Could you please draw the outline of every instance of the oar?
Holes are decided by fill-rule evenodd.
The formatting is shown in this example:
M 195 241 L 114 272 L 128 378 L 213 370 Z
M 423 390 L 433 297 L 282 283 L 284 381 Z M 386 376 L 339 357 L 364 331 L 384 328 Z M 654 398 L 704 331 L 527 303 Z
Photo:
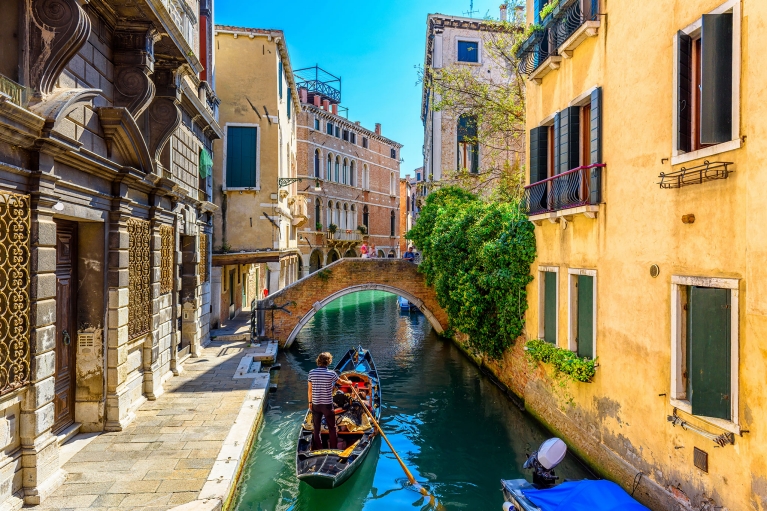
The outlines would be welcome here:
M 365 404 L 363 400 L 358 393 L 353 384 L 351 388 L 355 396 L 362 406 L 363 409 L 370 419 L 389 447 L 392 451 L 402 468 L 410 482 L 420 493 L 430 499 L 430 505 L 434 505 L 437 499 L 432 495 L 416 481 L 414 477 L 396 451 L 391 443 L 388 439 L 377 421 Z M 437 508 L 442 509 L 441 505 L 437 502 Z

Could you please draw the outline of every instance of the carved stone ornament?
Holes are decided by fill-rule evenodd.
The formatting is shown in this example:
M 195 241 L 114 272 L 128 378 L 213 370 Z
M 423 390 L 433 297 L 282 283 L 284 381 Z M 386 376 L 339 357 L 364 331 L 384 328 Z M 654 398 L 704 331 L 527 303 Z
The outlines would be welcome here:
M 115 33 L 115 77 L 114 84 L 115 96 L 114 101 L 115 105 L 127 108 L 135 118 L 139 117 L 151 102 L 155 94 L 155 86 L 150 76 L 154 70 L 154 43 L 160 38 L 155 28 L 144 26 L 138 27 L 121 27 Z
M 158 68 L 152 77 L 156 87 L 156 94 L 150 105 L 145 112 L 148 134 L 148 147 L 151 155 L 156 161 L 160 161 L 165 145 L 181 122 L 181 113 L 178 106 L 180 99 L 173 70 L 169 68 Z M 170 161 L 162 162 L 164 166 L 169 167 Z
M 87 40 L 91 30 L 91 24 L 88 16 L 76 0 L 31 0 L 30 18 L 30 50 L 29 54 L 30 78 L 30 85 L 38 96 L 50 94 L 54 88 L 56 81 L 67 64 L 77 53 Z

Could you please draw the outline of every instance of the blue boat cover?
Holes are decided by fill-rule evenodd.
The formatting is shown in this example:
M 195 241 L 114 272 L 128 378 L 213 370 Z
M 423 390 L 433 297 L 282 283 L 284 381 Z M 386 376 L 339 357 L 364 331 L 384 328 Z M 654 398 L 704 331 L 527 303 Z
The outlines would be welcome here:
M 522 490 L 523 494 L 543 511 L 649 511 L 649 509 L 639 503 L 623 490 L 618 484 L 605 480 L 583 480 L 566 482 L 552 488 L 540 490 L 536 489 Z

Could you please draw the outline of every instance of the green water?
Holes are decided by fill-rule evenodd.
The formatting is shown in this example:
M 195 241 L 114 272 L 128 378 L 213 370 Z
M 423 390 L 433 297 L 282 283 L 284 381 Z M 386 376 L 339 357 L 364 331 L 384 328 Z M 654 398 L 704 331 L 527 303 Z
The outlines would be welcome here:
M 338 358 L 348 349 L 360 343 L 371 351 L 378 367 L 384 403 L 381 424 L 387 435 L 418 481 L 434 493 L 446 510 L 500 510 L 503 501 L 499 480 L 530 476 L 520 470 L 526 456 L 550 435 L 528 415 L 521 411 L 487 378 L 449 342 L 438 338 L 423 315 L 399 313 L 396 296 L 380 292 L 361 292 L 342 297 L 319 311 L 301 332 L 292 347 L 278 356 L 282 369 L 277 373 L 278 390 L 270 396 L 269 409 L 244 472 L 236 503 L 237 510 L 345 511 L 370 510 L 429 509 L 422 496 L 412 489 L 388 446 L 379 439 L 358 471 L 342 487 L 332 490 L 315 490 L 295 478 L 295 453 L 297 434 L 307 406 L 307 376 L 319 351 L 328 351 Z M 558 471 L 559 477 L 575 479 L 590 476 L 578 461 L 568 457 Z

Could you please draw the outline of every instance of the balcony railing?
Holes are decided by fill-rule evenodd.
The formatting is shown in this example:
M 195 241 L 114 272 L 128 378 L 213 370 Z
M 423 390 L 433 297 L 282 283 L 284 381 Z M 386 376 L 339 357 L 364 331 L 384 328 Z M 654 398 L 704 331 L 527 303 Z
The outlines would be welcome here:
M 355 230 L 350 230 L 346 231 L 338 229 L 335 233 L 330 233 L 328 230 L 328 241 L 362 241 L 362 234 Z
M 564 44 L 572 35 L 588 21 L 595 21 L 599 19 L 599 0 L 562 0 L 555 8 L 552 13 L 542 21 L 542 30 L 534 31 L 527 40 L 522 43 L 517 52 L 517 56 L 520 60 L 518 67 L 520 73 L 531 75 L 550 57 L 559 55 L 558 48 Z
M 0 75 L 0 93 L 4 94 L 10 97 L 12 102 L 19 106 L 24 106 L 26 89 L 21 85 L 1 74 Z
M 526 213 L 531 216 L 589 205 L 596 205 L 601 202 L 602 176 L 602 170 L 605 164 L 593 164 L 582 166 L 525 187 L 524 202 Z

